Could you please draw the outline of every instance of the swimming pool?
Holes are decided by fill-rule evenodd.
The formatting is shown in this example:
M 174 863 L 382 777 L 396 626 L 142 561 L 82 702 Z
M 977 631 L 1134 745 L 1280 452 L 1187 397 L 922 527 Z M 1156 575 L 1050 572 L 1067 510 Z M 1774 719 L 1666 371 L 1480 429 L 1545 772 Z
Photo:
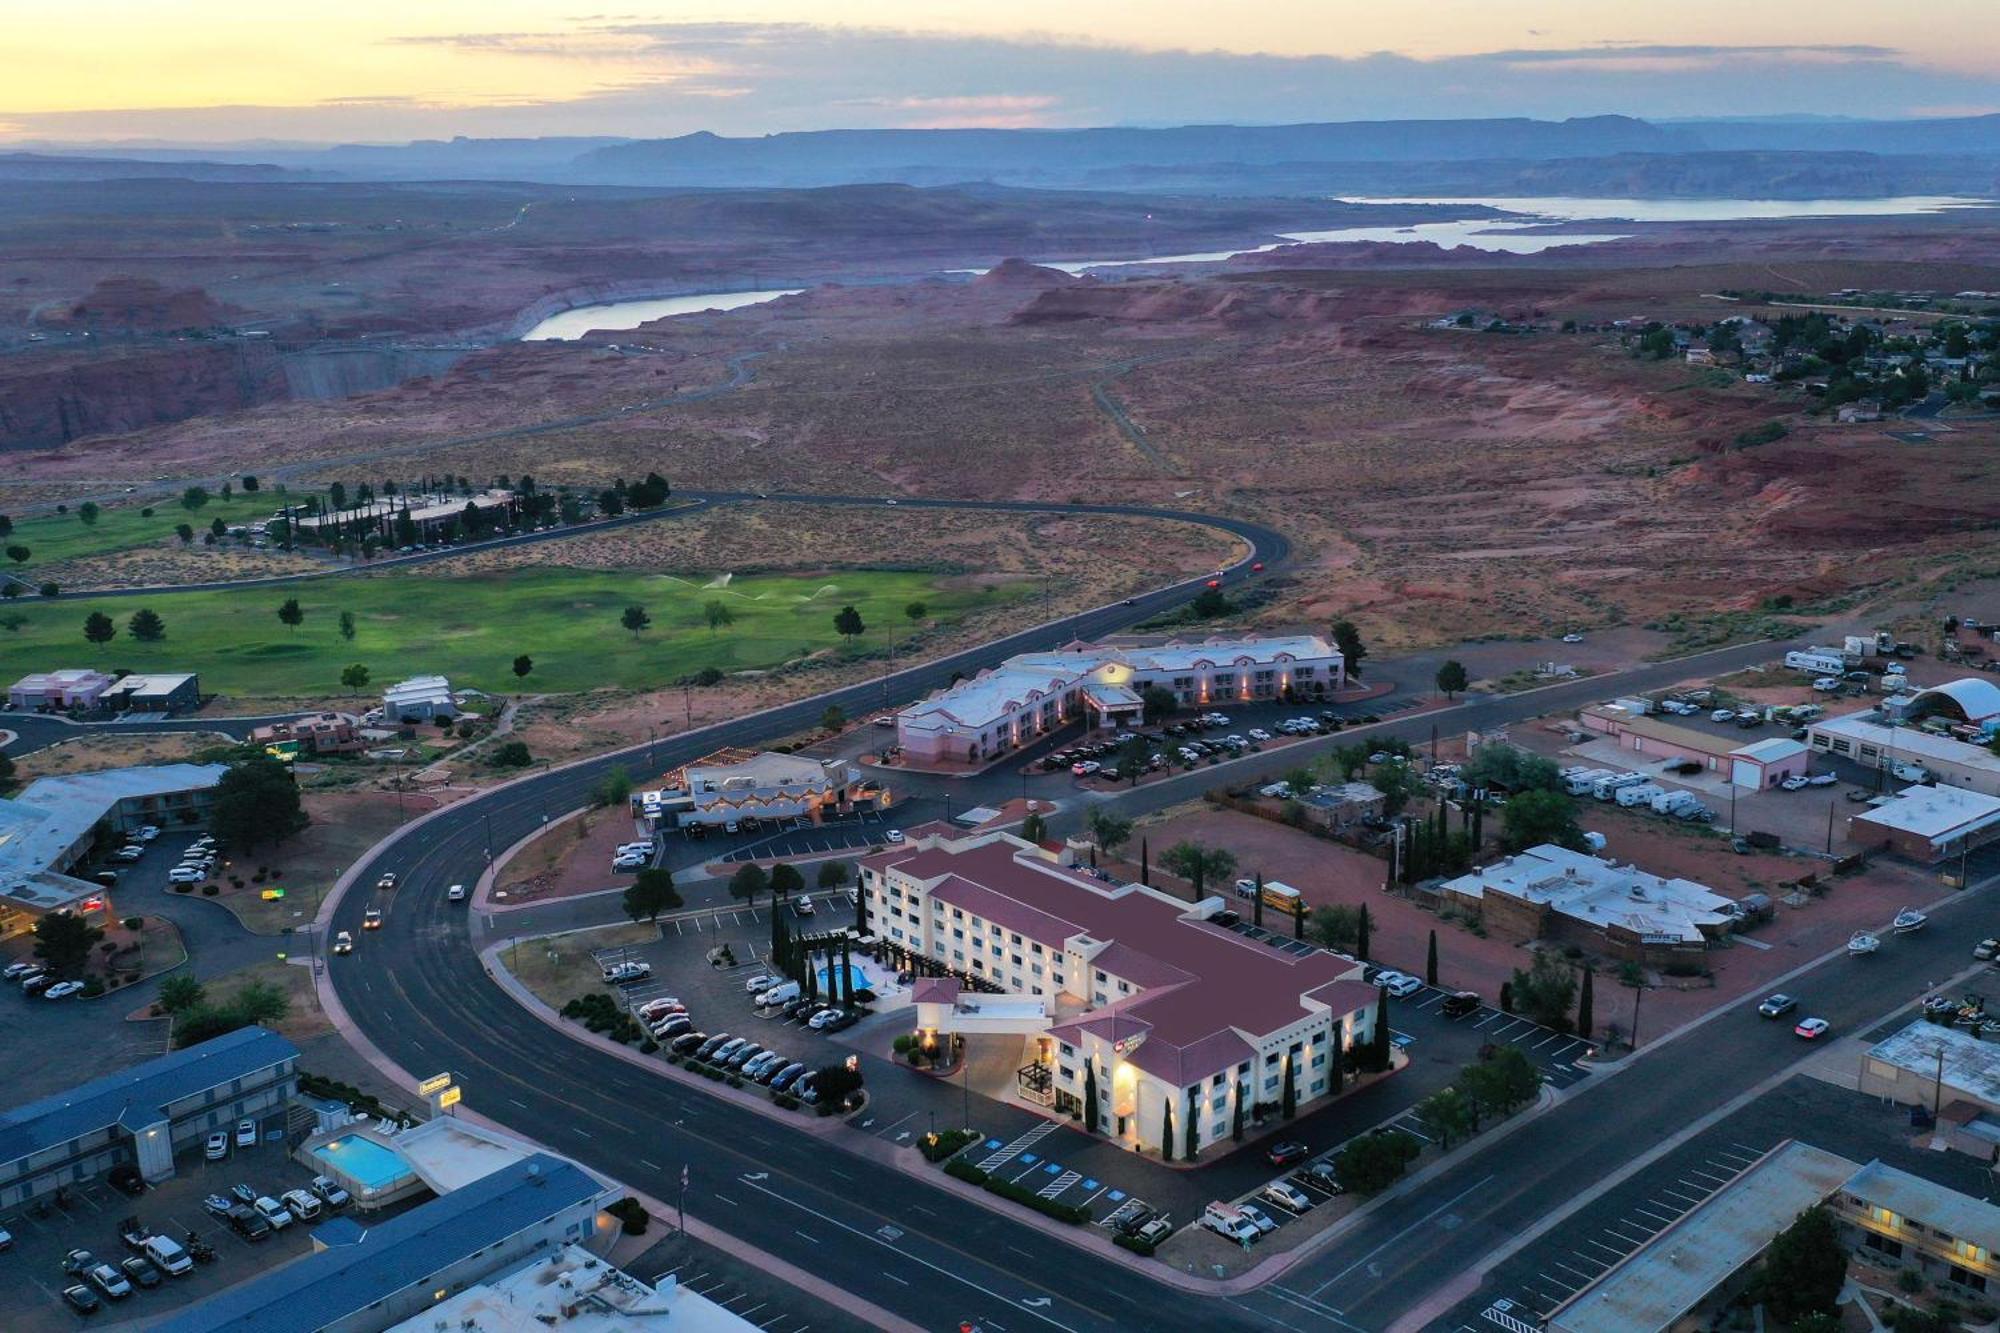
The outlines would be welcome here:
M 360 1135 L 347 1134 L 329 1141 L 311 1150 L 313 1155 L 342 1175 L 358 1182 L 371 1191 L 381 1191 L 415 1174 L 408 1162 L 392 1149 Z
M 848 965 L 848 981 L 850 990 L 876 989 L 874 981 L 860 964 L 850 961 Z M 835 980 L 838 975 L 838 968 L 834 965 L 822 965 L 818 970 L 820 995 L 831 996 Z

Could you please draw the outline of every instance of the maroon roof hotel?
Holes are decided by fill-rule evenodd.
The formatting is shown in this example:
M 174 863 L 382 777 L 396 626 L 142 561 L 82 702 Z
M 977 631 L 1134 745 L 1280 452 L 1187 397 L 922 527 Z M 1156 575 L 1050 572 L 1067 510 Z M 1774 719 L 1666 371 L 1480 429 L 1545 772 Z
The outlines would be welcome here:
M 978 762 L 998 756 L 1072 722 L 1113 729 L 1138 726 L 1143 719 L 1143 691 L 1156 687 L 1172 692 L 1181 706 L 1212 707 L 1256 699 L 1315 698 L 1345 686 L 1342 654 L 1317 635 L 1170 642 L 1152 647 L 1111 646 L 1077 642 L 1049 652 L 1021 654 L 902 710 L 897 716 L 898 740 L 909 759 Z
M 966 834 L 926 830 L 903 846 L 863 859 L 861 874 L 871 928 L 884 942 L 1000 990 L 989 994 L 954 978 L 919 979 L 912 994 L 920 1033 L 1018 1036 L 1025 1050 L 1016 1083 L 1023 1098 L 1063 1114 L 1082 1113 L 1090 1089 L 1100 1101 L 1096 1127 L 1134 1149 L 1158 1149 L 1170 1110 L 1177 1153 L 1192 1120 L 1201 1147 L 1231 1136 L 1239 1101 L 1246 1121 L 1256 1106 L 1279 1106 L 1288 1064 L 1299 1106 L 1342 1091 L 1341 1054 L 1371 1037 L 1378 990 L 1363 981 L 1361 964 L 1328 952 L 1284 953 L 1209 921 L 1224 905 L 1218 896 L 1193 905 L 1139 884 L 1112 884 L 1074 867 L 1074 851 L 1057 852 L 1005 833 Z

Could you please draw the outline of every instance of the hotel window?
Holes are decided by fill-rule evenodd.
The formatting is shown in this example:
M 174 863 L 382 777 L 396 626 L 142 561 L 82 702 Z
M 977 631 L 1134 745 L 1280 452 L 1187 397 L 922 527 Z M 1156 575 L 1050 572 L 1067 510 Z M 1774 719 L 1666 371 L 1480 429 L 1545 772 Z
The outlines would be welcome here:
M 1074 1082 L 1077 1076 L 1075 1070 L 1067 1065 L 1059 1066 L 1059 1074 L 1062 1079 L 1067 1082 Z
M 1022 955 L 1018 953 L 1010 954 L 1010 961 L 1016 969 L 1024 965 L 1024 959 Z M 1037 973 L 1041 970 L 1039 966 L 1036 969 Z
M 1059 1042 L 1059 1053 L 1064 1058 L 1074 1058 L 1075 1051 L 1072 1045 L 1066 1042 Z
M 1990 1253 L 1985 1247 L 1962 1240 L 1953 1240 L 1952 1245 L 1953 1256 L 1962 1261 L 1981 1264 L 1989 1263 Z
M 1120 994 L 1131 994 L 1131 988 L 1127 982 L 1121 980 L 1118 984 Z
M 953 938 L 961 940 L 965 939 L 965 931 L 961 928 L 954 927 L 951 933 Z
M 1017 933 L 1012 933 L 1010 937 L 1010 943 L 1017 947 L 1022 945 L 1023 941 L 1021 935 Z
M 963 963 L 965 956 L 963 950 L 952 950 L 952 956 L 954 960 Z
M 1040 977 L 1044 975 L 1044 969 L 1043 965 L 1039 963 L 1035 963 L 1031 967 L 1032 976 Z
M 1265 1055 L 1264 1062 L 1267 1067 L 1275 1065 L 1279 1059 L 1279 1053 L 1274 1051 Z
M 1245 1078 L 1251 1073 L 1251 1062 L 1246 1061 L 1239 1064 L 1236 1072 L 1240 1078 Z
M 1267 1077 L 1264 1084 L 1266 1091 L 1270 1091 L 1278 1087 L 1279 1081 L 1278 1077 L 1274 1075 Z
M 1211 1110 L 1214 1114 L 1219 1115 L 1225 1113 L 1227 1106 L 1227 1095 L 1223 1094 L 1214 1098 L 1210 1104 Z
M 1319 1094 L 1324 1092 L 1326 1087 L 1326 1082 L 1323 1077 L 1314 1080 L 1309 1089 L 1310 1094 Z
M 1032 952 L 1035 956 L 1040 957 L 1044 955 L 1044 947 L 1039 943 L 1034 943 L 1031 947 Z
M 1326 1054 L 1322 1051 L 1312 1056 L 1310 1063 L 1312 1068 L 1318 1068 L 1323 1066 L 1326 1062 Z
M 1295 668 L 1295 673 L 1298 678 L 1308 678 L 1314 676 L 1316 672 L 1316 668 L 1309 665 L 1303 665 Z
M 1892 1229 L 1898 1228 L 1903 1220 L 1890 1209 L 1875 1205 L 1865 1205 L 1865 1211 L 1870 1220 Z
M 1101 991 L 1095 993 L 1094 998 L 1094 1004 L 1101 1006 L 1107 1003 L 1107 996 Z
M 1223 1086 L 1225 1081 L 1225 1074 L 1219 1073 L 1212 1077 L 1210 1087 L 1219 1088 Z
M 1986 1289 L 1986 1278 L 1979 1274 L 1970 1272 L 1960 1266 L 1952 1266 L 1949 1270 L 1949 1279 L 1954 1283 L 1982 1292 Z

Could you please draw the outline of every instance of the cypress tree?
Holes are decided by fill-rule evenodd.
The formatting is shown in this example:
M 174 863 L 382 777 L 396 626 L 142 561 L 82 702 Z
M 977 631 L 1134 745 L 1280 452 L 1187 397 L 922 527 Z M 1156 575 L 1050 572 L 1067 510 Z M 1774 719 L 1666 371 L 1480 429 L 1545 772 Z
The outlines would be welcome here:
M 1142 885 L 1150 886 L 1149 856 L 1149 849 L 1147 839 L 1142 836 L 1140 867 L 1140 881 Z
M 1263 922 L 1263 882 L 1260 871 L 1254 877 L 1253 904 L 1253 923 L 1261 929 Z
M 1184 1129 L 1185 1138 L 1183 1155 L 1185 1160 L 1191 1163 L 1196 1161 L 1199 1149 L 1198 1091 L 1189 1089 L 1187 1116 Z
M 1305 918 L 1305 914 L 1302 903 L 1293 913 L 1294 925 L 1294 941 L 1301 941 L 1303 937 L 1303 925 Z
M 1365 961 L 1369 958 L 1371 923 L 1368 908 L 1365 902 L 1359 907 L 1356 929 L 1356 950 L 1358 958 Z
M 1472 848 L 1475 857 L 1482 842 L 1484 805 L 1484 801 L 1475 801 L 1472 808 L 1471 838 Z
M 1084 1125 L 1087 1133 L 1094 1134 L 1098 1132 L 1099 1124 L 1099 1096 L 1093 1060 L 1086 1058 L 1085 1067 L 1084 1096 Z
M 1233 1141 L 1241 1142 L 1244 1136 L 1245 1103 L 1247 1099 L 1247 1091 L 1239 1081 L 1236 1087 L 1235 1105 L 1233 1110 L 1231 1135 Z
M 1594 969 L 1586 966 L 1581 983 L 1577 1022 L 1579 1035 L 1588 1041 L 1594 1028 L 1593 993 Z
M 1387 992 L 1379 992 L 1371 1043 L 1370 1060 L 1373 1068 L 1379 1072 L 1389 1068 L 1389 1037 L 1390 1033 L 1387 1010 Z
M 1436 930 L 1429 930 L 1426 971 L 1426 983 L 1434 987 L 1438 984 L 1438 944 Z
M 1163 1122 L 1161 1148 L 1161 1154 L 1163 1161 L 1171 1162 L 1175 1159 L 1174 1140 L 1174 1118 L 1171 1097 L 1163 1098 Z
M 1292 1056 L 1288 1053 L 1285 1059 L 1281 1099 L 1281 1116 L 1288 1120 L 1295 1116 L 1297 1101 L 1295 1062 Z

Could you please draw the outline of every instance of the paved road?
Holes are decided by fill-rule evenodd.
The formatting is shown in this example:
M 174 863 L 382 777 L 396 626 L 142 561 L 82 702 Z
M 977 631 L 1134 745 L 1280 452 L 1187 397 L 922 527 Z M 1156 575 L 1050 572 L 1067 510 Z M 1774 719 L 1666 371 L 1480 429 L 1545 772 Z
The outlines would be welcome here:
M 4 747 L 15 757 L 63 741 L 89 735 L 152 732 L 215 732 L 242 741 L 256 726 L 294 716 L 290 714 L 238 717 L 211 717 L 193 716 L 155 720 L 118 720 L 78 723 L 57 715 L 0 711 L 0 731 L 16 732 L 17 739 Z

